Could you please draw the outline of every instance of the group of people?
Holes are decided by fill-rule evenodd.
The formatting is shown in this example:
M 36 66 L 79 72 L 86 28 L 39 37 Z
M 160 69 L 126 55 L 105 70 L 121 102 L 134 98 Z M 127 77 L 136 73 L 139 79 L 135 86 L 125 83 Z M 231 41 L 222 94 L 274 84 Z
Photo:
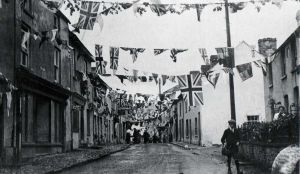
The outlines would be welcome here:
M 160 143 L 160 137 L 158 132 L 154 132 L 152 136 L 151 135 L 148 131 L 147 129 L 143 130 L 144 131 L 134 128 L 133 127 L 133 132 L 131 129 L 127 129 L 126 134 L 126 143 L 128 144 L 132 143 L 131 142 L 135 144 L 139 144 L 143 141 L 145 144 L 150 143 Z

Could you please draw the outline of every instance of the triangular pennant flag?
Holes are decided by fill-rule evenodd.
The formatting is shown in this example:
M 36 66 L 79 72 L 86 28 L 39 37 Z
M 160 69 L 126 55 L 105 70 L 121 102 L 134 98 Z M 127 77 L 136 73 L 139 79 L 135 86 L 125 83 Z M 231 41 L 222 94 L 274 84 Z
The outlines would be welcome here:
M 21 45 L 23 49 L 28 49 L 27 46 L 28 48 L 28 43 L 27 45 L 30 36 L 30 32 L 27 31 L 26 33 L 25 31 L 23 36 Z
M 231 68 L 223 68 L 223 70 L 225 73 L 229 73 L 233 75 L 234 75 L 233 69 Z
M 119 50 L 119 48 L 115 47 L 110 47 L 110 69 L 117 70 L 118 66 Z
M 169 77 L 166 75 L 162 75 L 162 80 L 164 86 L 166 82 L 166 81 Z
M 205 5 L 196 4 L 196 6 L 195 4 L 197 14 L 197 18 L 200 23 L 201 19 L 201 17 L 200 19 L 201 15 L 201 14 L 205 6 Z
M 96 61 L 102 61 L 103 59 L 102 54 L 103 46 L 101 45 L 97 45 L 96 43 L 95 48 L 95 55 Z
M 52 42 L 55 40 L 57 32 L 58 32 L 58 29 L 54 29 L 50 31 L 52 31 L 51 43 Z
M 240 3 L 230 3 L 229 8 L 229 9 L 231 13 L 235 13 L 239 10 L 241 10 L 245 8 L 246 3 L 242 2 L 238 2 Z
M 169 49 L 154 49 L 154 55 L 156 56 L 168 50 Z
M 171 51 L 170 57 L 172 58 L 173 62 L 176 62 L 177 60 L 177 54 L 188 50 L 186 49 L 174 49 L 174 47 Z
M 42 6 L 44 7 L 53 13 L 56 13 L 60 8 L 63 5 L 64 1 L 65 0 L 40 0 L 41 7 Z M 24 1 L 24 5 L 26 2 L 25 2 L 26 0 Z
M 199 48 L 198 50 L 200 54 L 200 56 L 201 56 L 203 60 L 206 65 L 210 64 L 206 49 L 204 48 Z
M 166 14 L 168 10 L 167 7 L 167 5 L 161 4 L 160 0 L 151 0 L 153 4 L 150 4 L 150 7 L 151 11 L 157 14 L 157 16 L 161 16 Z
M 175 81 L 176 83 L 175 79 L 177 78 L 174 76 L 169 76 L 169 80 L 174 83 Z
M 252 67 L 251 65 L 251 61 L 250 63 L 246 63 L 241 65 L 237 65 L 236 68 L 242 80 L 243 81 L 244 81 L 252 77 L 253 77 Z
M 78 21 L 77 26 L 79 29 L 92 30 L 93 30 L 93 27 L 98 15 L 98 12 L 100 4 L 99 2 L 83 1 L 81 3 L 80 16 Z
M 157 85 L 158 83 L 158 74 L 153 73 L 152 75 L 156 83 Z
M 203 99 L 202 86 L 201 75 L 199 71 L 193 71 L 189 73 L 191 74 L 186 75 L 182 75 L 177 77 L 178 79 L 179 86 L 181 90 L 181 92 L 183 96 L 184 101 L 187 101 L 189 106 L 199 106 L 201 103 L 203 106 Z
M 233 68 L 235 63 L 234 62 L 234 48 L 223 47 L 221 48 L 216 48 L 216 51 L 218 55 L 220 65 L 221 64 L 223 64 L 223 66 L 229 68 Z
M 131 48 L 121 47 L 121 49 L 123 49 L 125 51 L 130 51 L 130 55 L 132 56 L 133 62 L 134 63 L 137 59 L 138 53 L 142 53 L 146 50 L 142 48 Z
M 206 76 L 209 83 L 212 84 L 213 87 L 215 88 L 220 75 L 220 73 L 211 73 L 213 74 L 208 74 L 210 75 Z

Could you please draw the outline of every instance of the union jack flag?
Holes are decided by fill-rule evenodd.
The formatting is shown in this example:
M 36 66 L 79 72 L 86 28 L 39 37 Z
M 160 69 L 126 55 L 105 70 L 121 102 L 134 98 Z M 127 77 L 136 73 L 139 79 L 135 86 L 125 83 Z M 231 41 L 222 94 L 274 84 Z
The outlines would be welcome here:
M 110 47 L 110 69 L 117 70 L 118 65 L 119 49 L 120 48 L 114 47 Z
M 184 101 L 188 101 L 189 106 L 199 106 L 201 103 L 203 106 L 203 97 L 202 86 L 201 75 L 199 71 L 193 71 L 189 73 L 191 74 L 186 75 L 182 75 L 177 77 L 178 79 L 178 81 Z
M 100 3 L 98 2 L 91 2 L 83 1 L 81 5 L 79 21 L 78 20 L 77 27 L 80 29 L 93 30 L 93 27 L 95 22 L 97 18 L 97 14 L 99 9 Z
M 97 45 L 96 43 L 95 48 L 95 53 L 96 61 L 102 61 L 103 60 L 102 53 L 103 46 L 101 45 Z
M 106 69 L 107 61 L 105 61 L 101 60 L 103 61 L 98 61 L 96 62 L 97 68 L 97 73 L 101 74 L 102 75 L 106 74 Z

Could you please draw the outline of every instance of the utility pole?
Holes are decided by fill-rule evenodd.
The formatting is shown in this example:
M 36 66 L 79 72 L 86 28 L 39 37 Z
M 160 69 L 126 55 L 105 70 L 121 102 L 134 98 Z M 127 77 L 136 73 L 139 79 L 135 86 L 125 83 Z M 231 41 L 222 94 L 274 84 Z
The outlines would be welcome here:
M 236 120 L 235 102 L 234 85 L 234 81 L 233 76 L 230 72 L 229 74 L 229 78 L 230 96 L 230 103 L 231 115 L 231 119 Z M 229 4 L 228 5 L 228 0 L 224 0 L 225 2 L 225 11 L 226 25 L 227 43 L 227 47 L 231 47 L 231 39 L 230 28 L 230 24 L 228 8 Z M 235 57 L 231 57 L 232 60 Z M 234 62 L 233 60 L 232 62 Z M 230 68 L 232 68 L 231 66 Z

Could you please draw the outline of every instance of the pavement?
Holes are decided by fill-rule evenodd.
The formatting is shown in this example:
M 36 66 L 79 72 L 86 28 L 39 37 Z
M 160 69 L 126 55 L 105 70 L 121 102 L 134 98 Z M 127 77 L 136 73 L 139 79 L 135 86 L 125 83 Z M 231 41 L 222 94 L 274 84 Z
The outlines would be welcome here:
M 186 150 L 190 151 L 190 153 L 195 154 L 200 154 L 207 157 L 209 159 L 216 161 L 225 165 L 227 165 L 227 157 L 222 155 L 221 154 L 221 145 L 212 146 L 208 147 L 204 147 L 196 145 L 184 143 L 182 142 L 174 142 L 170 144 L 172 144 Z M 268 174 L 271 172 L 260 168 L 252 163 L 251 162 L 239 159 L 240 164 L 240 168 L 243 173 L 244 174 Z M 232 159 L 232 163 L 231 165 L 233 173 L 236 173 L 234 161 Z
M 227 174 L 227 169 L 224 156 L 220 155 L 220 150 L 216 147 L 199 147 L 191 145 L 189 149 L 182 148 L 186 144 L 175 143 L 177 144 L 165 144 L 159 143 L 157 144 L 141 144 L 133 145 L 129 148 L 123 151 L 106 157 L 88 164 L 72 168 L 71 169 L 62 171 L 61 174 L 120 174 L 118 173 L 127 174 L 197 174 Z M 247 170 L 243 174 L 268 174 L 252 166 L 242 167 Z M 234 164 L 232 167 L 234 174 L 236 173 Z
M 79 149 L 71 152 L 55 154 L 45 155 L 32 158 L 22 162 L 22 164 L 17 168 L 0 168 L 0 174 L 36 174 L 55 173 L 77 166 L 77 167 L 91 162 L 112 154 L 129 148 L 129 145 L 123 144 L 118 145 L 113 145 L 103 146 L 96 148 L 90 149 L 92 148 L 86 149 Z

